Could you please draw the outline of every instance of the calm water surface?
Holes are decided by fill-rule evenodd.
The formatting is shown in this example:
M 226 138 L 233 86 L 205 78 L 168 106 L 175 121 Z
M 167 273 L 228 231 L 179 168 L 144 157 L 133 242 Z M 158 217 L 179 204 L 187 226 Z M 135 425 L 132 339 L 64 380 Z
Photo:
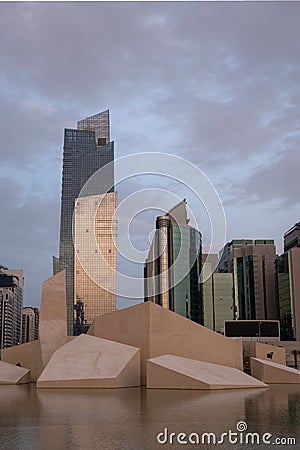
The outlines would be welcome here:
M 142 388 L 134 388 L 114 390 L 36 390 L 34 385 L 0 386 L 0 450 L 62 450 L 66 449 L 83 450 L 102 450 L 185 449 L 189 448 L 252 449 L 289 448 L 300 449 L 300 385 L 273 386 L 268 389 L 218 391 L 210 392 L 197 391 L 149 390 Z M 224 443 L 217 445 L 167 444 L 159 445 L 155 437 L 167 427 L 168 433 L 195 433 L 214 432 L 218 437 L 229 430 L 236 431 L 236 423 L 243 421 L 248 425 L 248 432 L 269 433 L 273 435 L 271 441 L 278 437 L 294 437 L 297 441 L 296 445 L 245 445 Z

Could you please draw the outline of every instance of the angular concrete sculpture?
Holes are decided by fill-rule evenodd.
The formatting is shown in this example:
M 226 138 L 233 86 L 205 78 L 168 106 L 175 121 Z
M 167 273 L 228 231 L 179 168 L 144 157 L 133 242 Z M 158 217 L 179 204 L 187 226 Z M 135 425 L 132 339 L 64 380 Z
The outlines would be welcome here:
M 257 388 L 265 388 L 269 386 L 257 380 L 237 369 L 200 361 L 185 358 L 172 355 L 164 355 L 156 358 L 149 359 L 147 363 L 147 388 L 170 389 L 198 389 L 209 390 L 214 389 Z
M 147 359 L 158 356 L 168 354 L 209 362 L 242 370 L 243 366 L 242 357 L 242 342 L 241 338 L 233 339 L 227 338 L 173 312 L 151 302 L 145 302 L 95 318 L 92 324 L 88 334 L 141 348 L 141 370 L 142 384 L 146 385 Z
M 43 282 L 42 290 L 41 307 L 39 326 L 39 340 L 37 340 L 2 350 L 2 360 L 9 363 L 14 364 L 20 363 L 24 367 L 30 370 L 30 381 L 35 383 L 43 369 L 56 349 L 68 342 L 67 333 L 66 303 L 65 270 Z
M 2 360 L 8 363 L 15 365 L 18 363 L 20 363 L 22 367 L 30 370 L 30 382 L 36 382 L 36 381 L 42 370 L 42 365 L 40 344 L 39 340 L 35 340 L 30 342 L 12 347 L 2 350 Z
M 57 350 L 55 352 L 44 370 L 37 381 L 37 388 L 115 388 L 136 386 L 140 386 L 140 350 L 137 348 L 95 337 L 86 335 L 80 335 Z
M 274 362 L 279 364 L 286 365 L 286 352 L 285 348 L 259 342 L 250 343 L 250 356 L 254 358 L 268 360 L 266 361 Z
M 300 384 L 300 371 L 296 369 L 290 368 L 284 365 L 276 363 L 262 359 L 255 358 L 251 358 L 251 375 L 259 380 L 269 384 Z
M 67 342 L 67 324 L 66 301 L 66 282 L 65 269 L 54 276 L 43 282 L 40 314 L 39 331 L 39 337 L 41 350 L 42 366 L 45 367 L 56 349 L 57 349 Z
M 30 383 L 30 372 L 29 370 L 22 367 L 20 367 L 1 361 L 0 362 L 0 385 L 23 384 Z

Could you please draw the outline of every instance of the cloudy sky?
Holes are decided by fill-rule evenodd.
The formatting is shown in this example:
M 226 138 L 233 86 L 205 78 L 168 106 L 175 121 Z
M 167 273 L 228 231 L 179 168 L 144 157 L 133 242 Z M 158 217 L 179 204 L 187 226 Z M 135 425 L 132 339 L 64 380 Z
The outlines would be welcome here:
M 227 222 L 227 238 L 272 238 L 276 240 L 278 252 L 282 251 L 282 234 L 299 219 L 300 67 L 299 47 L 300 37 L 300 2 L 148 3 L 107 2 L 103 3 L 0 3 L 0 106 L 1 110 L 0 133 L 1 168 L 0 173 L 1 216 L 0 227 L 0 263 L 11 268 L 23 268 L 25 272 L 25 304 L 39 306 L 41 281 L 51 276 L 51 259 L 58 251 L 63 132 L 64 127 L 75 128 L 77 120 L 109 108 L 111 117 L 111 137 L 115 141 L 116 157 L 147 151 L 170 153 L 189 160 L 203 171 L 216 187 L 224 206 Z M 153 224 L 149 216 L 145 215 L 133 223 L 132 230 L 139 245 L 148 247 L 148 233 Z M 120 198 L 151 182 L 141 178 L 133 181 L 130 186 L 120 186 Z

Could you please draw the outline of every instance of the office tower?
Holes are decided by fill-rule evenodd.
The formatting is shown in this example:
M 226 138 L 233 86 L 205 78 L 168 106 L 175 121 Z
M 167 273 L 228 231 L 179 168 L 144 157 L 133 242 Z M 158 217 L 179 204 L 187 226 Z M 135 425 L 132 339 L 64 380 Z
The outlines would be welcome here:
M 203 264 L 202 268 L 203 290 L 203 325 L 211 329 L 220 333 L 224 333 L 224 320 L 232 320 L 234 316 L 233 289 L 233 277 L 231 273 L 218 273 L 217 271 L 218 255 L 210 254 L 208 255 L 203 255 L 202 260 Z
M 300 247 L 300 222 L 298 222 L 284 234 L 284 253 L 294 247 Z
M 226 244 L 220 253 L 219 272 L 225 273 L 228 272 L 233 274 L 233 282 L 235 319 L 246 320 L 277 320 L 279 315 L 276 291 L 276 283 L 274 271 L 276 256 L 276 252 L 274 240 L 234 240 Z
M 0 348 L 7 348 L 21 343 L 22 335 L 22 318 L 23 296 L 24 279 L 22 270 L 10 270 L 4 266 L 0 266 Z
M 145 301 L 151 301 L 171 310 L 198 323 L 203 323 L 202 287 L 200 282 L 200 278 L 202 263 L 201 257 L 202 249 L 202 237 L 199 231 L 188 225 L 189 221 L 187 217 L 186 202 L 184 199 L 163 216 L 156 217 L 156 231 L 150 247 L 144 270 Z
M 90 325 L 94 317 L 102 315 L 115 310 L 116 268 L 116 255 L 115 246 L 117 226 L 115 215 L 117 204 L 116 192 L 112 192 L 104 195 L 95 195 L 76 199 L 74 215 L 74 238 L 76 255 L 75 260 L 74 274 L 75 302 L 83 302 L 83 309 L 84 319 L 83 328 L 86 324 Z M 94 230 L 84 226 L 86 218 L 96 205 L 97 207 L 94 224 Z M 90 234 L 94 233 L 95 240 L 90 241 Z M 101 254 L 103 257 L 103 264 L 101 264 Z
M 276 264 L 279 308 L 281 335 L 281 340 L 300 340 L 300 275 L 300 238 L 299 234 L 300 230 L 300 222 L 298 222 L 289 230 L 284 235 L 284 253 L 277 258 Z
M 30 342 L 39 338 L 39 309 L 34 307 L 24 307 L 22 313 L 22 343 Z
M 103 299 L 103 292 L 88 275 L 85 267 L 78 268 L 77 258 L 79 249 L 74 249 L 72 230 L 73 215 L 76 200 L 78 206 L 87 197 L 98 195 L 112 194 L 109 201 L 111 206 L 106 208 L 107 214 L 100 219 L 107 224 L 112 220 L 112 209 L 115 209 L 116 201 L 116 193 L 114 193 L 114 168 L 112 163 L 114 159 L 114 142 L 110 142 L 109 110 L 100 113 L 77 122 L 77 129 L 65 129 L 64 138 L 63 170 L 62 181 L 61 212 L 59 258 L 54 258 L 53 262 L 54 274 L 66 268 L 66 285 L 67 307 L 68 335 L 73 335 L 74 305 L 78 301 L 82 302 L 84 310 L 90 311 L 87 319 L 91 320 L 98 313 L 99 307 L 93 311 L 88 305 L 92 296 L 93 306 L 103 303 L 102 314 L 116 310 L 115 293 L 108 298 Z M 96 173 L 101 168 L 101 175 L 82 192 L 82 188 L 92 175 Z M 110 259 L 115 268 L 116 251 L 114 246 L 110 246 Z M 89 233 L 94 233 L 96 224 L 89 229 Z M 86 295 L 90 290 L 94 290 L 92 295 Z M 85 285 L 85 289 L 79 289 L 79 285 Z M 91 247 L 91 256 L 96 249 Z M 97 242 L 101 241 L 99 234 Z M 80 281 L 80 272 L 83 276 Z M 114 278 L 112 285 L 116 284 Z M 77 228 L 77 240 L 79 238 Z

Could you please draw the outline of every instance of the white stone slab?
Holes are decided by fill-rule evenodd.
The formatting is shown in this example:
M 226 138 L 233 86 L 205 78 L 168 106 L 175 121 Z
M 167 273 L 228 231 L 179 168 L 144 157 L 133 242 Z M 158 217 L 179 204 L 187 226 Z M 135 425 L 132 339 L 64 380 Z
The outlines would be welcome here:
M 23 384 L 30 383 L 30 370 L 25 368 L 1 361 L 0 362 L 0 385 L 13 384 Z
M 37 388 L 108 388 L 138 386 L 140 385 L 140 349 L 104 339 L 86 335 L 81 335 L 68 343 L 57 349 L 37 381 Z
M 252 376 L 266 383 L 271 384 L 300 384 L 300 371 L 296 369 L 288 367 L 284 365 L 273 362 L 267 360 L 256 358 L 251 358 L 251 372 Z
M 224 389 L 247 388 L 256 388 L 269 387 L 261 382 L 239 370 L 234 368 L 219 365 L 172 355 L 164 355 L 155 358 L 149 359 L 147 363 L 147 388 L 154 388 L 177 389 Z

